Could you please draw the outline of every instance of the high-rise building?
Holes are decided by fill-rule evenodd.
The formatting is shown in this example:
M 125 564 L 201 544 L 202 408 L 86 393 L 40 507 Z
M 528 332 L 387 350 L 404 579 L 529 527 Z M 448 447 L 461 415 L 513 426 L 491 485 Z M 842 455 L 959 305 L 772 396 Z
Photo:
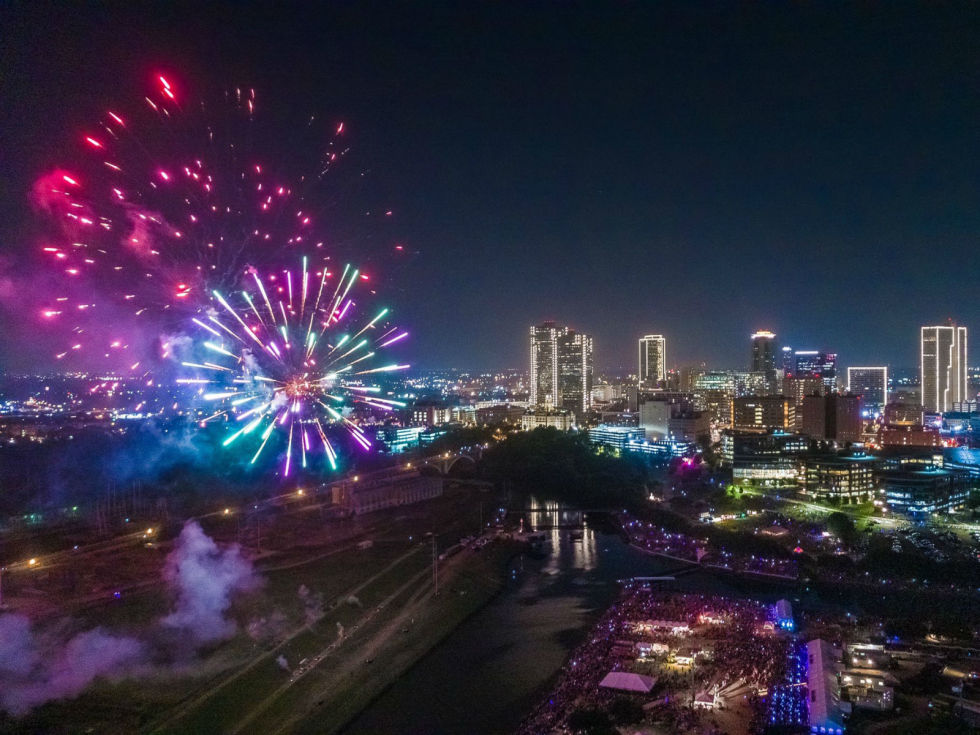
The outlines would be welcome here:
M 769 331 L 761 330 L 751 335 L 752 344 L 751 371 L 765 374 L 770 390 L 774 388 L 776 375 L 776 335 Z
M 591 408 L 593 375 L 593 341 L 591 336 L 579 333 L 566 327 L 559 334 L 557 338 L 558 372 L 558 405 L 562 408 L 572 411 L 578 416 L 582 416 Z
M 638 378 L 640 383 L 646 385 L 660 385 L 666 380 L 666 357 L 665 338 L 661 335 L 647 335 L 639 339 L 638 370 Z
M 557 336 L 559 331 L 554 321 L 546 321 L 542 325 L 530 327 L 530 405 L 537 406 L 553 407 L 557 405 L 558 371 Z
M 794 373 L 795 367 L 795 358 L 793 349 L 789 346 L 783 346 L 781 349 L 781 359 L 779 367 L 782 369 L 784 376 L 790 376 Z
M 794 362 L 793 377 L 804 378 L 814 377 L 821 379 L 828 390 L 832 391 L 836 389 L 836 371 L 837 357 L 836 353 L 830 353 L 808 350 L 795 350 L 794 355 Z
M 567 327 L 559 327 L 551 321 L 530 328 L 530 406 L 570 409 L 579 416 L 590 409 L 593 375 L 593 345 L 592 338 Z
M 944 326 L 923 326 L 920 331 L 920 365 L 922 404 L 925 411 L 935 413 L 951 411 L 953 403 L 967 400 L 967 329 L 950 321 Z
M 782 394 L 793 399 L 795 406 L 795 429 L 798 433 L 802 428 L 803 413 L 802 409 L 804 396 L 823 395 L 827 392 L 826 387 L 822 379 L 818 377 L 798 377 L 791 375 L 784 378 L 782 382 L 783 387 Z
M 764 372 L 774 371 L 776 367 L 776 335 L 769 331 L 762 330 L 754 333 L 751 337 L 752 343 L 752 350 L 751 371 L 756 372 Z
M 888 402 L 888 372 L 886 366 L 876 366 L 872 367 L 847 367 L 847 389 L 849 393 L 862 396 L 863 404 L 865 408 L 877 413 L 883 411 Z
M 791 432 L 795 426 L 795 403 L 793 399 L 785 396 L 776 395 L 774 396 L 747 396 L 734 399 L 732 406 L 732 424 L 735 428 L 744 429 L 778 429 Z
M 831 393 L 823 396 L 815 395 L 804 396 L 802 407 L 802 434 L 814 439 L 834 441 L 841 444 L 860 441 L 862 428 L 860 396 L 855 395 Z

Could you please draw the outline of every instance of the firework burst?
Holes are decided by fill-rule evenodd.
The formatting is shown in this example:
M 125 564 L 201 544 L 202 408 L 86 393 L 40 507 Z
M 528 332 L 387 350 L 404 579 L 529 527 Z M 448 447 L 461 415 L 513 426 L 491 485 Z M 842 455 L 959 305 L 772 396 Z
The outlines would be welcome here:
M 250 267 L 281 261 L 284 252 L 308 253 L 337 252 L 336 243 L 350 213 L 336 212 L 336 193 L 320 184 L 345 154 L 343 122 L 321 125 L 314 118 L 285 136 L 268 122 L 257 123 L 255 90 L 235 89 L 213 104 L 187 102 L 172 79 L 158 75 L 152 92 L 131 107 L 107 109 L 100 120 L 76 136 L 81 154 L 73 166 L 55 169 L 36 181 L 32 199 L 55 226 L 38 249 L 54 277 L 38 296 L 41 321 L 58 323 L 71 329 L 72 339 L 57 355 L 59 359 L 77 353 L 109 358 L 111 367 L 138 370 L 138 356 L 147 356 L 147 335 L 157 335 L 185 321 L 215 291 L 239 288 Z M 271 142 L 273 148 L 287 148 L 266 158 L 254 151 L 256 137 Z M 313 138 L 303 155 L 295 140 Z M 382 208 L 373 210 L 383 218 L 392 213 Z M 373 213 L 358 207 L 356 218 Z M 357 258 L 364 263 L 370 255 L 362 252 Z
M 188 376 L 177 379 L 179 384 L 196 387 L 200 400 L 213 406 L 213 412 L 201 422 L 224 421 L 231 425 L 224 446 L 250 443 L 252 465 L 260 460 L 274 435 L 285 445 L 282 474 L 288 477 L 296 465 L 306 468 L 311 454 L 320 450 L 330 468 L 337 468 L 337 453 L 329 434 L 339 426 L 365 451 L 372 444 L 355 419 L 357 407 L 390 412 L 405 404 L 381 396 L 382 388 L 372 382 L 381 374 L 404 370 L 410 366 L 381 358 L 384 351 L 406 339 L 409 333 L 391 324 L 387 307 L 362 314 L 355 296 L 367 277 L 349 265 L 335 275 L 324 265 L 318 272 L 310 270 L 306 256 L 299 270 L 264 276 L 252 268 L 248 287 L 228 296 L 214 290 L 212 313 L 192 318 L 201 338 L 195 342 L 195 359 L 181 361 Z

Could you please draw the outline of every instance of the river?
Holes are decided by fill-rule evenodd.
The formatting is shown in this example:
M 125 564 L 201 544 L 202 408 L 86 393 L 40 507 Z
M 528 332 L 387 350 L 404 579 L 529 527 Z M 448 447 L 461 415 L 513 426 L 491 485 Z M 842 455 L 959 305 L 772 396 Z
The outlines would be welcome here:
M 579 532 L 567 528 L 546 530 L 551 541 L 537 559 L 525 554 L 512 561 L 508 585 L 498 597 L 452 632 L 347 727 L 345 735 L 400 733 L 410 735 L 483 735 L 512 732 L 539 699 L 547 694 L 570 651 L 579 643 L 618 592 L 618 580 L 633 576 L 658 576 L 679 568 L 679 564 L 649 555 L 626 545 L 617 534 L 606 534 L 587 527 Z M 677 578 L 670 588 L 696 593 L 739 594 L 733 585 L 721 578 L 700 571 Z M 532 525 L 549 523 L 545 516 L 528 515 Z M 752 595 L 775 600 L 778 594 Z

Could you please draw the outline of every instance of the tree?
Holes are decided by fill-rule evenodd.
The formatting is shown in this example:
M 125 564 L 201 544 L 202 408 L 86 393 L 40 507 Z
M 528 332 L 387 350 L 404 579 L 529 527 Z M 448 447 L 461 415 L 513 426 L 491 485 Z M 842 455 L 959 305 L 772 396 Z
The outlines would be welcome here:
M 642 721 L 644 717 L 644 712 L 642 707 L 636 700 L 626 697 L 618 697 L 609 705 L 608 712 L 614 722 L 620 725 L 636 724 Z
M 584 735 L 610 735 L 616 732 L 607 714 L 599 709 L 582 707 L 575 710 L 570 714 L 567 723 L 572 732 Z
M 843 542 L 848 544 L 852 543 L 856 535 L 856 530 L 854 522 L 852 518 L 843 512 L 835 511 L 830 514 L 827 519 L 826 524 L 828 530 L 839 537 Z
M 597 454 L 584 433 L 564 433 L 552 428 L 540 428 L 530 432 L 516 434 L 485 452 L 482 466 L 487 479 L 511 486 L 520 491 L 532 492 L 545 498 L 588 506 L 607 507 L 624 506 L 642 502 L 644 482 L 647 478 L 646 468 L 641 458 L 630 455 L 620 458 Z

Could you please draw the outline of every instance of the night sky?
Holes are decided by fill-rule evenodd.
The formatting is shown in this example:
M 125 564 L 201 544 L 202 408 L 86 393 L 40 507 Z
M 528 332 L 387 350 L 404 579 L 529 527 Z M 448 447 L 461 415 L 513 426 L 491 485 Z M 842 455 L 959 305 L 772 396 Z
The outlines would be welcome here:
M 36 242 L 26 195 L 34 179 L 109 102 L 136 96 L 160 68 L 198 89 L 238 84 L 255 87 L 263 105 L 303 118 L 313 112 L 347 122 L 356 165 L 371 169 L 370 184 L 395 212 L 398 239 L 418 255 L 392 268 L 398 314 L 414 331 L 410 358 L 420 368 L 526 368 L 526 327 L 548 317 L 594 334 L 598 367 L 633 366 L 638 335 L 664 332 L 671 366 L 704 361 L 719 367 L 747 366 L 751 331 L 768 327 L 794 347 L 838 351 L 843 364 L 916 365 L 918 325 L 954 317 L 980 339 L 980 6 L 973 4 L 699 3 L 271 4 L 242 8 L 239 3 L 107 4 L 24 2 L 0 9 L 0 343 L 0 368 L 45 367 L 50 353 L 25 337 L 31 316 L 16 311 L 6 274 Z

